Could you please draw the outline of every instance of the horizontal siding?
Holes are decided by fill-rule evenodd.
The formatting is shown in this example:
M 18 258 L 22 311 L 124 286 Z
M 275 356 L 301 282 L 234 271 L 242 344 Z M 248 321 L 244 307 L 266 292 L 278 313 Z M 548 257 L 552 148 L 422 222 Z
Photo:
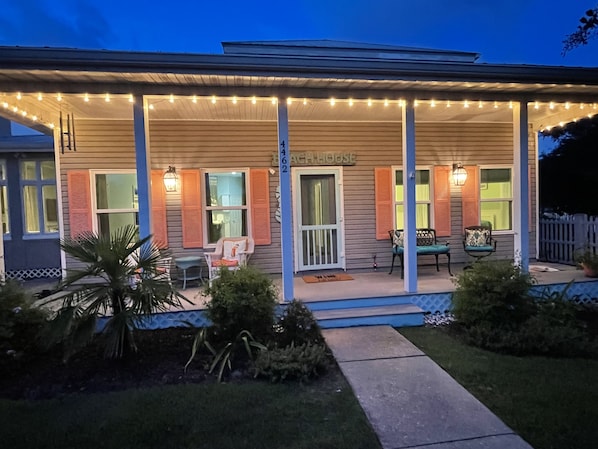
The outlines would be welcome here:
M 354 152 L 357 157 L 356 165 L 343 167 L 344 222 L 345 230 L 345 253 L 348 269 L 370 269 L 375 255 L 379 267 L 390 266 L 390 242 L 375 240 L 374 168 L 402 164 L 401 123 L 354 122 L 336 123 L 290 122 L 289 127 L 289 145 L 292 151 L 335 152 Z M 178 169 L 225 168 L 270 168 L 272 155 L 277 151 L 277 126 L 275 122 L 227 121 L 150 121 L 149 136 L 152 169 L 165 169 L 171 164 Z M 417 164 L 422 166 L 449 165 L 460 161 L 465 165 L 513 164 L 513 130 L 511 124 L 453 123 L 416 123 Z M 71 152 L 61 156 L 62 182 L 66 182 L 66 169 L 135 169 L 135 157 L 132 121 L 83 121 L 77 124 L 77 152 Z M 275 195 L 278 178 L 278 170 L 270 178 L 270 199 L 272 244 L 257 247 L 251 263 L 269 272 L 280 272 L 280 224 L 274 219 L 278 206 Z M 175 257 L 203 252 L 196 249 L 183 250 L 182 245 L 182 228 L 179 192 L 167 193 L 167 220 L 170 249 Z M 452 235 L 447 239 L 451 244 L 454 262 L 459 262 L 468 259 L 462 250 L 461 187 L 451 186 Z M 496 257 L 513 257 L 513 235 L 496 236 L 499 243 Z M 530 161 L 535 160 L 535 141 L 530 127 Z M 68 201 L 66 189 L 62 189 L 65 218 L 68 222 Z M 531 185 L 535 189 L 535 166 L 531 173 Z M 535 233 L 529 241 L 535 255 Z M 64 224 L 68 236 L 68 223 Z

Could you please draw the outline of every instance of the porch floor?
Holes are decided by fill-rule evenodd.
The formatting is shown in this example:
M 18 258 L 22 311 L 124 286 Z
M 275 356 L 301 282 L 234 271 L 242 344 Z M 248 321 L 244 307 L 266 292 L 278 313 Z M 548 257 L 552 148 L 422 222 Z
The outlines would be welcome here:
M 347 271 L 354 279 L 342 281 L 307 283 L 302 279 L 303 273 L 295 276 L 294 281 L 294 297 L 306 303 L 311 302 L 412 295 L 405 292 L 403 281 L 400 277 L 400 272 L 397 268 L 390 276 L 387 268 L 382 268 L 375 271 Z M 572 281 L 583 282 L 596 280 L 585 277 L 582 271 L 573 266 L 549 263 L 532 263 L 529 270 L 537 280 L 538 285 L 561 284 Z M 453 281 L 454 277 L 448 274 L 446 267 L 441 265 L 440 272 L 436 271 L 435 266 L 418 266 L 418 290 L 415 294 L 422 295 L 452 292 L 456 289 Z M 203 309 L 209 298 L 202 294 L 205 288 L 193 286 L 180 291 L 191 303 L 184 303 L 184 309 L 189 310 Z M 279 300 L 282 304 L 282 281 L 280 276 L 275 276 L 273 281 L 279 292 Z M 451 268 L 454 275 L 463 272 L 464 264 L 453 264 Z M 546 268 L 559 271 L 541 271 Z M 319 273 L 309 272 L 304 274 L 314 275 Z

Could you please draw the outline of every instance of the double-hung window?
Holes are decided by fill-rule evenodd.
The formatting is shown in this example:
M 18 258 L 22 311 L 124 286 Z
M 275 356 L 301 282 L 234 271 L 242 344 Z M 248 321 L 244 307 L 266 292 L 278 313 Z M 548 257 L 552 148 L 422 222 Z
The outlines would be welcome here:
M 430 169 L 418 169 L 415 174 L 416 186 L 416 228 L 427 228 L 431 227 L 431 194 L 430 173 Z M 400 229 L 404 227 L 404 199 L 403 170 L 395 170 L 394 198 L 395 210 L 395 227 Z
M 482 168 L 480 172 L 480 215 L 481 221 L 489 221 L 492 225 L 492 229 L 496 231 L 504 231 L 512 229 L 512 207 L 513 201 L 512 176 L 512 172 L 511 168 Z
M 136 172 L 112 171 L 110 172 L 94 172 L 95 205 L 94 203 L 97 230 L 99 234 L 107 236 L 112 234 L 119 228 L 128 225 L 138 225 L 138 201 Z
M 10 233 L 10 229 L 8 213 L 8 199 L 7 184 L 6 165 L 6 161 L 0 159 L 0 209 L 2 229 L 2 234 L 5 235 Z
M 25 160 L 20 162 L 21 180 L 21 186 L 23 205 L 24 231 L 24 235 L 29 236 L 51 234 L 56 234 L 58 231 L 58 217 L 55 164 L 53 160 Z
M 207 243 L 214 244 L 222 237 L 234 237 L 248 235 L 247 175 L 247 171 L 230 171 L 210 170 L 204 172 L 205 212 L 205 221 L 207 225 Z

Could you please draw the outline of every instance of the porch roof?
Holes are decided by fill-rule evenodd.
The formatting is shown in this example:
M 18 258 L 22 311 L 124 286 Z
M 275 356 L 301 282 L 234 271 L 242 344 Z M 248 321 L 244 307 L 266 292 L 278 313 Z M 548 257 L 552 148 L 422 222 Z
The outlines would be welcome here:
M 83 94 L 93 96 L 143 94 L 163 104 L 151 117 L 158 119 L 180 119 L 276 120 L 274 108 L 239 108 L 233 111 L 221 103 L 213 106 L 208 100 L 212 96 L 228 98 L 309 98 L 312 106 L 308 112 L 289 113 L 290 120 L 361 120 L 400 121 L 400 115 L 390 109 L 369 115 L 365 106 L 350 111 L 330 110 L 323 100 L 332 97 L 345 100 L 353 98 L 365 101 L 369 98 L 395 101 L 407 97 L 428 101 L 436 99 L 448 102 L 494 102 L 525 101 L 546 103 L 546 107 L 536 111 L 530 110 L 530 120 L 541 126 L 551 126 L 586 116 L 598 101 L 598 68 L 584 68 L 499 64 L 481 64 L 463 61 L 470 53 L 446 52 L 442 61 L 442 52 L 423 60 L 413 58 L 393 59 L 380 54 L 382 50 L 391 52 L 391 48 L 356 48 L 350 56 L 341 52 L 263 54 L 236 50 L 220 55 L 68 49 L 63 48 L 0 47 L 0 107 L 0 115 L 41 130 L 51 122 L 57 123 L 59 110 L 74 112 L 78 118 L 115 119 L 132 117 L 131 107 L 126 101 L 103 104 L 85 101 Z M 432 114 L 419 113 L 418 121 L 511 121 L 510 111 L 473 108 L 467 111 L 447 108 Z M 169 95 L 180 97 L 200 96 L 199 110 L 181 102 L 170 107 L 165 100 Z M 579 102 L 579 110 L 570 111 L 569 102 Z M 550 101 L 563 105 L 556 109 L 547 107 Z M 43 103 L 37 100 L 38 92 L 46 93 Z M 64 95 L 63 103 L 55 98 L 57 91 Z M 17 101 L 13 100 L 18 91 L 24 96 Z M 398 52 L 407 50 L 401 47 L 391 47 Z

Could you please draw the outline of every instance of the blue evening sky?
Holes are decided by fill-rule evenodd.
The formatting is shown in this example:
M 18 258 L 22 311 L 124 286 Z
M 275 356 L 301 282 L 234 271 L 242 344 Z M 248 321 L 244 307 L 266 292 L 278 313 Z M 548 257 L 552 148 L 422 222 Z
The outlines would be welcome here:
M 555 0 L 297 0 L 293 1 L 203 0 L 186 1 L 118 0 L 4 0 L 0 19 L 0 45 L 39 46 L 60 46 L 77 48 L 179 52 L 221 53 L 220 41 L 307 39 L 328 39 L 481 52 L 481 62 L 587 66 L 598 66 L 596 55 L 598 43 L 579 48 L 564 57 L 560 54 L 563 38 L 577 27 L 579 18 L 598 2 L 594 0 L 561 1 Z
M 325 39 L 480 52 L 480 62 L 578 66 L 598 66 L 598 40 L 586 46 L 575 49 L 565 56 L 561 54 L 562 42 L 566 35 L 574 31 L 585 11 L 597 5 L 597 0 L 560 1 L 556 0 L 297 0 L 293 1 L 203 0 L 188 1 L 120 0 L 4 0 L 0 17 L 0 45 L 71 47 L 78 48 L 168 52 L 221 53 L 220 41 L 237 41 L 303 39 Z

